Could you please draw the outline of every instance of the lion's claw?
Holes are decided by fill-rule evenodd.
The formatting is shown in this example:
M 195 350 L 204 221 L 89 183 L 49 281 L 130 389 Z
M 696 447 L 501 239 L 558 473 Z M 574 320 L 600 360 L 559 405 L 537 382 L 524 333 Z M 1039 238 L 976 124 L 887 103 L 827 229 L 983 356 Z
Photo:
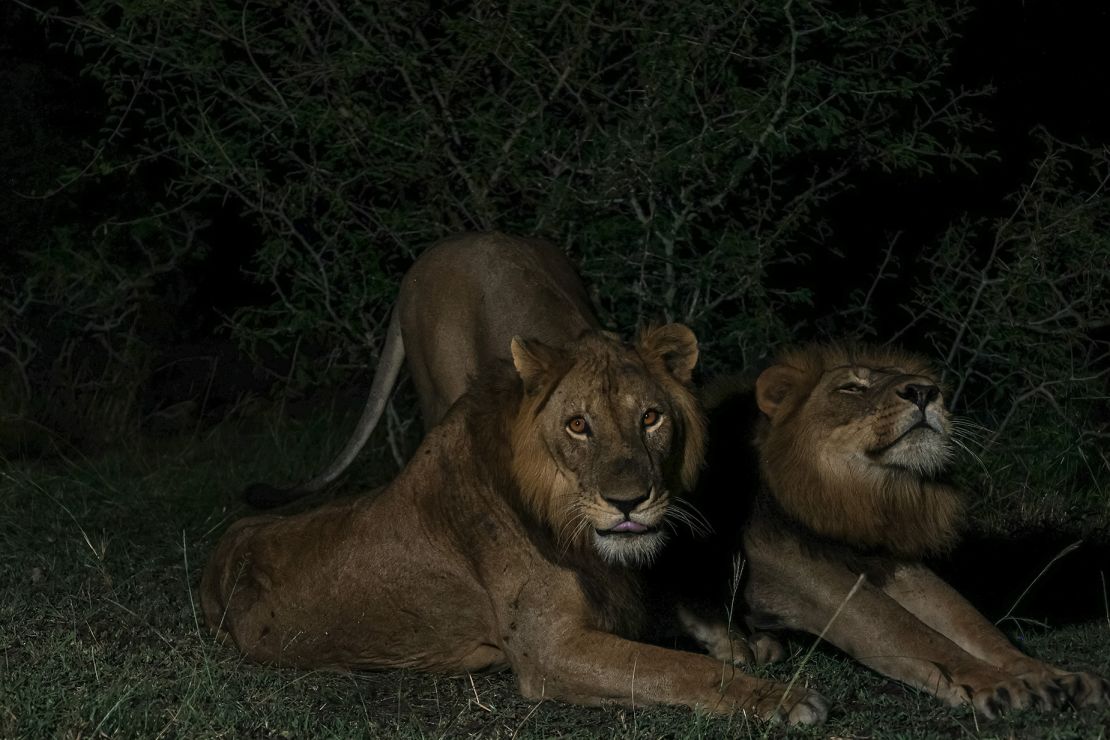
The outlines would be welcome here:
M 980 714 L 989 719 L 994 719 L 1008 711 L 1055 706 L 1059 700 L 1045 684 L 1037 685 L 1018 677 L 970 691 L 970 701 Z
M 991 720 L 1008 711 L 1031 709 L 1050 710 L 1106 703 L 1110 697 L 1110 683 L 1101 677 L 1086 673 L 1057 674 L 1046 672 L 1022 674 L 1009 680 L 975 689 L 965 688 L 969 699 L 978 712 Z
M 1075 707 L 1106 704 L 1110 699 L 1110 683 L 1105 678 L 1086 672 L 1066 673 L 1054 676 L 1054 684 L 1062 694 L 1060 705 L 1069 705 Z

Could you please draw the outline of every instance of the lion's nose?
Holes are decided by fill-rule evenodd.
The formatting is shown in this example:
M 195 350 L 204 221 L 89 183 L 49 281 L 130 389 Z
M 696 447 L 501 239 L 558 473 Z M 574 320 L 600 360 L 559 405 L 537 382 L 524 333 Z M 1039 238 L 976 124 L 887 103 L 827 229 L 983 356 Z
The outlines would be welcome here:
M 603 497 L 605 501 L 613 506 L 622 513 L 627 516 L 638 506 L 650 497 L 650 489 L 647 494 L 631 497 Z
M 909 383 L 896 390 L 896 394 L 900 397 L 910 401 L 916 405 L 923 411 L 927 405 L 938 397 L 940 393 L 938 386 L 927 384 Z

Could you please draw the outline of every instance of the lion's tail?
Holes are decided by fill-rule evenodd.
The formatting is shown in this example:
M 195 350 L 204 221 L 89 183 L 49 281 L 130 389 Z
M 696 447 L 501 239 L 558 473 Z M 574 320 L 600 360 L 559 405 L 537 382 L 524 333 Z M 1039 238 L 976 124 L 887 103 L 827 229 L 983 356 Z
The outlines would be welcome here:
M 259 508 L 271 508 L 291 502 L 308 494 L 322 490 L 334 482 L 351 464 L 365 445 L 383 413 L 404 360 L 405 352 L 400 326 L 399 313 L 395 308 L 392 313 L 385 341 L 372 383 L 366 405 L 353 433 L 339 454 L 324 471 L 302 485 L 290 488 L 279 488 L 263 483 L 252 484 L 244 490 L 244 497 L 249 505 Z

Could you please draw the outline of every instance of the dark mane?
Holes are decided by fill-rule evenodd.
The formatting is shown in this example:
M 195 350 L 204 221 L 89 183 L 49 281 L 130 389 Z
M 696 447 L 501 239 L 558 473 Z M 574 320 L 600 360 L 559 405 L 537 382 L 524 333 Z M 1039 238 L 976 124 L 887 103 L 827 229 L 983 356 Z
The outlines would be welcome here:
M 885 370 L 896 368 L 905 373 L 938 379 L 938 374 L 926 359 L 894 348 L 854 344 L 814 344 L 785 350 L 776 357 L 776 362 L 802 371 L 805 378 L 791 410 L 773 425 L 758 412 L 753 443 L 759 452 L 761 496 L 769 513 L 776 513 L 815 536 L 811 540 L 832 542 L 859 553 L 882 553 L 896 557 L 915 558 L 947 551 L 954 545 L 964 518 L 962 495 L 942 481 L 905 471 L 885 470 L 882 479 L 833 476 L 815 459 L 804 435 L 794 431 L 810 422 L 805 416 L 809 395 L 827 370 L 849 364 Z
M 673 602 L 676 596 L 695 609 L 716 614 L 734 599 L 739 613 L 741 593 L 730 593 L 734 558 L 743 552 L 743 537 L 789 537 L 811 556 L 841 561 L 881 582 L 885 574 L 876 569 L 877 556 L 914 556 L 942 551 L 954 544 L 963 510 L 954 491 L 938 481 L 894 479 L 880 490 L 830 488 L 810 463 L 805 450 L 792 444 L 792 434 L 783 435 L 778 449 L 768 449 L 766 442 L 770 424 L 756 403 L 754 378 L 728 377 L 710 383 L 701 394 L 710 431 L 704 470 L 690 500 L 715 529 L 713 536 L 701 538 L 683 534 L 674 541 L 652 573 L 653 600 Z M 785 351 L 776 360 L 806 373 L 807 394 L 830 363 L 910 367 L 912 371 L 936 377 L 928 363 L 915 356 L 884 348 L 873 350 L 865 345 L 818 345 Z M 846 530 L 863 537 L 835 537 L 821 532 L 822 517 L 847 516 Z M 665 617 L 669 604 L 653 603 L 653 611 Z M 799 487 L 819 494 L 807 498 L 795 496 Z M 795 504 L 790 512 L 782 503 Z

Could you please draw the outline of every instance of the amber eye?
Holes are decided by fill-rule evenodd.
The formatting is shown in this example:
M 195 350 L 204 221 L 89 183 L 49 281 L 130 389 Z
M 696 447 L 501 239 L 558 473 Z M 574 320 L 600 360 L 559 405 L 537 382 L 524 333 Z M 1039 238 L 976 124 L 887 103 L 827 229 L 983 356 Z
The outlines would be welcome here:
M 661 415 L 656 409 L 649 409 L 642 415 L 642 425 L 646 428 L 654 427 L 661 419 Z
M 590 429 L 588 422 L 581 416 L 575 416 L 568 420 L 566 424 L 566 429 L 573 434 L 578 435 L 587 435 Z
M 837 391 L 847 393 L 856 394 L 860 394 L 867 390 L 867 386 L 859 383 L 847 383 L 836 388 Z

